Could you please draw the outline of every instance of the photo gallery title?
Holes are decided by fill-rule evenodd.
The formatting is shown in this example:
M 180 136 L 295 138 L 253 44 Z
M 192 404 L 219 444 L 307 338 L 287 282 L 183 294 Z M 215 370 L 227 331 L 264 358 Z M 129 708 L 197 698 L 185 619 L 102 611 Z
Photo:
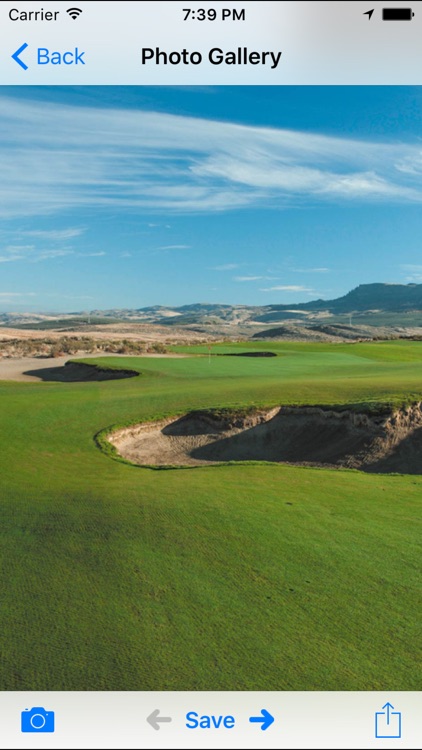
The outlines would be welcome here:
M 229 51 L 225 51 L 217 47 L 215 47 L 209 50 L 207 57 L 209 63 L 213 65 L 269 65 L 270 69 L 276 69 L 280 61 L 282 53 L 281 51 L 251 51 L 246 47 L 239 47 L 235 50 Z M 142 65 L 150 64 L 161 65 L 177 65 L 181 64 L 188 65 L 200 65 L 203 61 L 203 54 L 198 51 L 189 52 L 186 48 L 180 51 L 173 51 L 169 52 L 162 50 L 158 47 L 153 48 L 143 47 L 141 50 L 141 57 Z

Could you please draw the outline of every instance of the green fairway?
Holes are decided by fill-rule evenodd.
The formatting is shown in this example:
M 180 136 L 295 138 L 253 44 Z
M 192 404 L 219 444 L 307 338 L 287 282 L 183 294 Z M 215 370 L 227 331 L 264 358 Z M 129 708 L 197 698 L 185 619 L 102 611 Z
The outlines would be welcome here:
M 0 690 L 417 690 L 421 688 L 420 588 L 422 476 L 385 475 L 260 463 L 157 470 L 133 466 L 111 459 L 96 446 L 95 435 L 104 428 L 207 408 L 296 404 L 359 405 L 376 410 L 384 404 L 399 405 L 422 399 L 422 342 L 401 341 L 353 344 L 248 343 L 213 346 L 210 358 L 207 346 L 175 347 L 176 351 L 197 355 L 184 358 L 98 358 L 100 366 L 139 370 L 140 376 L 131 379 L 81 383 L 0 383 L 1 526 L 0 613 Z M 275 351 L 273 358 L 218 356 L 238 351 Z

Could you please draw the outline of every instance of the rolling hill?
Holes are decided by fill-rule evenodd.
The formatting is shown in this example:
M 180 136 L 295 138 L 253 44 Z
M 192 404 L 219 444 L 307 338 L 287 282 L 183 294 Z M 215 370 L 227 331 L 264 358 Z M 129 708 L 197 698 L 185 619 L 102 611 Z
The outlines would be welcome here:
M 93 326 L 115 326 L 122 323 L 158 325 L 166 329 L 182 332 L 187 329 L 213 336 L 238 337 L 259 336 L 259 326 L 264 334 L 273 324 L 288 323 L 288 336 L 298 334 L 300 338 L 316 333 L 349 338 L 370 338 L 406 336 L 420 336 L 422 332 L 422 284 L 402 284 L 375 283 L 359 285 L 343 296 L 330 300 L 318 299 L 296 304 L 271 304 L 263 306 L 198 303 L 179 306 L 161 305 L 141 307 L 132 309 L 110 309 L 56 314 L 43 312 L 35 313 L 0 313 L 0 327 L 45 330 L 57 329 L 78 331 L 82 328 L 86 330 Z M 329 331 L 321 331 L 321 324 L 332 327 Z M 283 335 L 281 328 L 273 335 Z M 333 326 L 340 326 L 342 330 L 332 329 Z

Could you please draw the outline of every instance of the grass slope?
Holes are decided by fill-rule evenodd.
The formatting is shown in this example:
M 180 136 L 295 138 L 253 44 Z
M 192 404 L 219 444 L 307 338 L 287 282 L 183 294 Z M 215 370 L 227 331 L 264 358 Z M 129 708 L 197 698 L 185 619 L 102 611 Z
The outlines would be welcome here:
M 141 378 L 89 383 L 0 383 L 1 526 L 0 607 L 0 690 L 210 690 L 340 690 L 420 690 L 420 640 L 417 631 L 420 596 L 420 533 L 421 477 L 377 475 L 263 464 L 251 464 L 159 471 L 129 466 L 109 459 L 98 450 L 92 437 L 105 426 L 206 407 L 285 403 L 405 402 L 422 394 L 422 343 L 412 342 L 342 345 L 270 344 L 262 342 L 245 347 L 278 351 L 277 359 L 191 357 L 186 359 L 118 359 L 115 366 L 140 370 Z M 221 352 L 240 349 L 232 345 Z

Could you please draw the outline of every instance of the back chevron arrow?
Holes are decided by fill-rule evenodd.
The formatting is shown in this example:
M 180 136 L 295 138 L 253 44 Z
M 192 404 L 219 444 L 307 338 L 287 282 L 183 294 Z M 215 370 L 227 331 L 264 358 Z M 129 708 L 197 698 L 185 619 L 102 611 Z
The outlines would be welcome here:
M 24 70 L 28 70 L 28 66 L 19 58 L 19 55 L 28 47 L 28 43 L 24 43 L 20 48 L 11 55 L 12 59 L 14 59 Z

